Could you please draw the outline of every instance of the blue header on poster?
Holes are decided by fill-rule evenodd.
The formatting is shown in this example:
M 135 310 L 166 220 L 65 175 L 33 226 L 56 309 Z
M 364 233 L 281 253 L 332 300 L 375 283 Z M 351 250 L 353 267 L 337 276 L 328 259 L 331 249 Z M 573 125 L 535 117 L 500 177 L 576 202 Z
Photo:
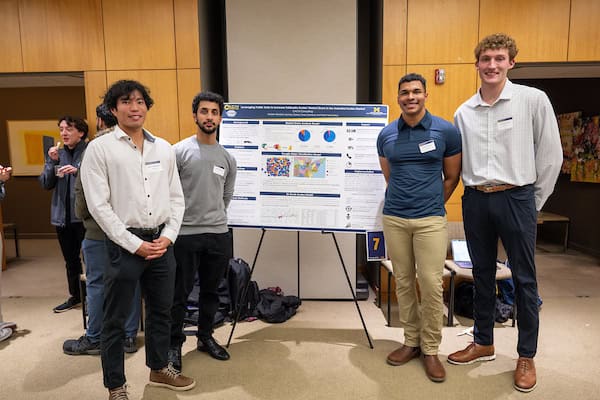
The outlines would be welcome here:
M 287 119 L 338 118 L 348 117 L 359 118 L 387 118 L 388 109 L 387 105 L 329 105 L 307 104 L 258 104 L 236 103 L 226 103 L 223 119 L 224 124 L 229 120 L 249 119 L 253 120 L 280 119 Z

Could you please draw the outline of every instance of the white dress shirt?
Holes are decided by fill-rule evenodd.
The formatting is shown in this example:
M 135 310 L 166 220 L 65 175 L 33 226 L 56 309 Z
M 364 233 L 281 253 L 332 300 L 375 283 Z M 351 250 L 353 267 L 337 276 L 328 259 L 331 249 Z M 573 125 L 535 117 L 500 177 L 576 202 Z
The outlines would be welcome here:
M 562 163 L 562 150 L 557 121 L 551 104 L 546 94 L 538 89 L 512 83 L 508 79 L 499 97 L 491 106 L 484 102 L 479 91 L 472 97 L 458 108 L 454 116 L 455 124 L 461 133 L 463 157 L 462 166 L 462 178 L 465 186 L 471 186 L 491 184 L 509 184 L 519 186 L 534 184 L 536 207 L 538 212 L 553 191 Z
M 117 126 L 114 131 L 91 141 L 87 148 L 81 170 L 81 178 L 89 211 L 97 223 L 110 239 L 133 254 L 141 246 L 142 240 L 128 231 L 127 228 L 154 228 L 166 224 L 161 234 L 174 243 L 179 231 L 184 211 L 184 199 L 176 164 L 175 153 L 168 142 L 151 134 L 144 130 L 143 154 L 135 145 L 132 139 Z

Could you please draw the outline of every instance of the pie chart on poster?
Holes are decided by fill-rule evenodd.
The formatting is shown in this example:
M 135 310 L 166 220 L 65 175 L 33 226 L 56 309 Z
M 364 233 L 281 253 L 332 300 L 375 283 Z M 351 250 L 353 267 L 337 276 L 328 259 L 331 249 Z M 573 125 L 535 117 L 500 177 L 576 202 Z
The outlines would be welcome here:
M 307 142 L 309 139 L 310 141 L 311 134 L 309 130 L 303 129 L 298 134 L 298 138 L 303 142 Z
M 336 137 L 336 135 L 334 131 L 332 130 L 326 130 L 323 135 L 325 141 L 330 143 L 334 141 Z

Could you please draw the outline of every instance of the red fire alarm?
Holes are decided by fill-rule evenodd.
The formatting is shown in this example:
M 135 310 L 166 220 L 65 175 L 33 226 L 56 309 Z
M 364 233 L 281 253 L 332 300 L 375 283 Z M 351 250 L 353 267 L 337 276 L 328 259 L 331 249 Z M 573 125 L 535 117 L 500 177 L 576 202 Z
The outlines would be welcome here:
M 440 68 L 435 70 L 435 83 L 439 85 L 443 84 L 445 81 L 446 76 L 445 71 L 445 70 Z

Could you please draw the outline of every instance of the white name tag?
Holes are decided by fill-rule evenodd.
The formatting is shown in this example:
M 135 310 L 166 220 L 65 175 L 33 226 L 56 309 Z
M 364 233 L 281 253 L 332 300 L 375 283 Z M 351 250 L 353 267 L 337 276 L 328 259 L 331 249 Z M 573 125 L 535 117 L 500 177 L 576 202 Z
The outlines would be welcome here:
M 152 161 L 150 162 L 146 162 L 146 170 L 149 172 L 158 172 L 162 171 L 162 167 L 160 161 Z
M 511 118 L 507 118 L 498 121 L 497 126 L 498 130 L 503 130 L 512 129 L 513 127 L 513 119 Z
M 424 153 L 436 150 L 435 142 L 432 140 L 430 140 L 419 144 L 419 148 L 421 153 Z
M 225 169 L 221 167 L 217 166 L 214 166 L 213 169 L 213 173 L 218 175 L 220 176 L 224 176 L 225 172 Z

